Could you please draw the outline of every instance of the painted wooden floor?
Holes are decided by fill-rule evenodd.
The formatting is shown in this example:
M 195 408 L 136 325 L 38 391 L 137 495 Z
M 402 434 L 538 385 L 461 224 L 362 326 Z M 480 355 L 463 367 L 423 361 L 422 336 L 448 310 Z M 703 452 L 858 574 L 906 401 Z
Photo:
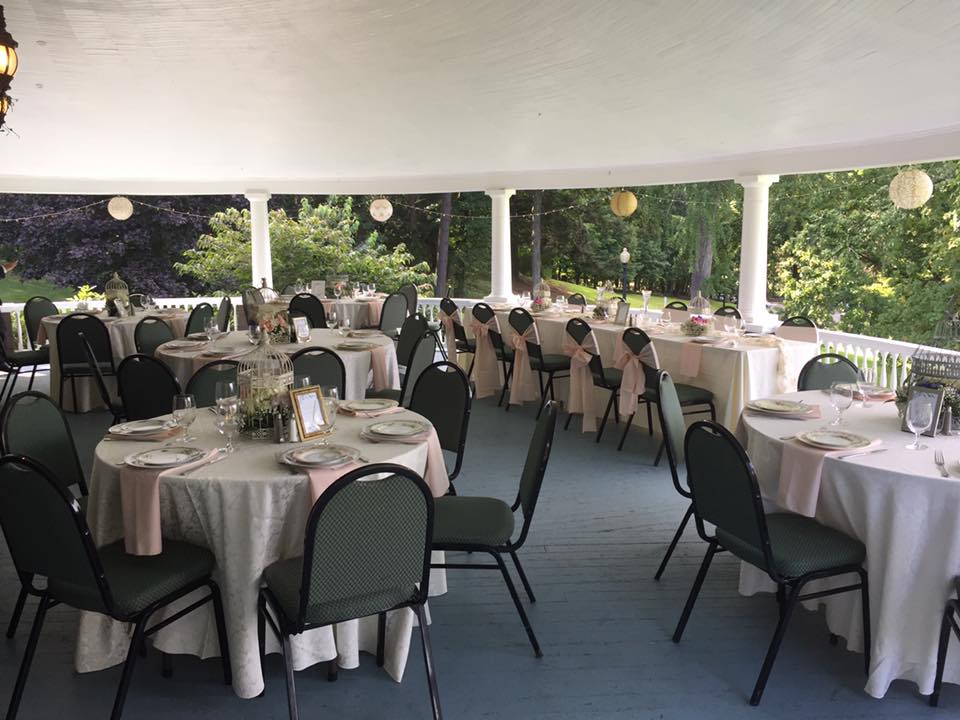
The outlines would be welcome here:
M 818 613 L 797 613 L 759 708 L 749 708 L 747 701 L 776 621 L 772 597 L 742 598 L 737 593 L 737 565 L 730 557 L 717 556 L 681 645 L 669 640 L 702 556 L 702 545 L 690 531 L 660 583 L 651 578 L 685 506 L 662 469 L 651 468 L 656 443 L 646 436 L 634 435 L 622 453 L 616 453 L 616 432 L 609 432 L 600 445 L 573 428 L 559 433 L 530 537 L 521 555 L 539 601 L 528 610 L 546 657 L 535 660 L 506 591 L 493 572 L 451 571 L 449 594 L 431 601 L 433 640 L 445 717 L 453 720 L 700 718 L 872 718 L 955 717 L 960 711 L 960 687 L 946 686 L 939 711 L 929 709 L 912 684 L 897 682 L 882 701 L 864 694 L 861 657 L 829 644 L 825 625 Z M 160 678 L 159 658 L 153 653 L 138 668 L 128 699 L 126 717 L 145 720 L 162 718 L 228 720 L 286 718 L 285 693 L 279 656 L 269 657 L 267 695 L 257 700 L 238 700 L 218 679 L 219 663 L 179 657 L 172 680 Z M 319 667 L 297 676 L 303 718 L 429 718 L 429 702 L 420 654 L 415 643 L 403 682 L 397 685 L 366 656 L 357 671 L 341 671 L 338 683 L 328 683 Z M 107 718 L 119 677 L 118 668 L 78 677 L 71 666 L 77 614 L 58 607 L 49 614 L 21 711 L 21 718 Z M 461 494 L 489 494 L 512 501 L 533 421 L 533 408 L 504 412 L 485 399 L 475 404 L 464 473 L 457 485 Z M 0 703 L 8 700 L 28 628 L 23 625 L 15 641 L 0 640 Z M 70 417 L 86 463 L 109 420 L 103 413 Z M 0 552 L 0 618 L 5 625 L 19 588 L 4 545 Z

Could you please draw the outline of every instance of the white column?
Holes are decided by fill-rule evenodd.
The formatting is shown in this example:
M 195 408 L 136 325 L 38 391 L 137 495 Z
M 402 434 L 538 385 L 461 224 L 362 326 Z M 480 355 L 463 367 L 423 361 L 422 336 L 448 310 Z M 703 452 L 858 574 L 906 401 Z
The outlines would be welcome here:
M 245 195 L 250 204 L 251 224 L 251 252 L 252 286 L 260 287 L 262 278 L 266 278 L 267 287 L 273 287 L 272 262 L 269 231 L 268 204 L 271 194 L 265 191 L 248 191 Z
M 770 328 L 778 323 L 776 316 L 769 314 L 766 309 L 767 293 L 769 187 L 780 179 L 778 175 L 756 175 L 737 178 L 736 182 L 743 186 L 742 225 L 739 290 L 738 307 L 746 324 L 753 329 Z
M 485 302 L 502 303 L 514 302 L 515 297 L 512 291 L 511 247 L 510 228 L 510 199 L 515 193 L 515 189 L 489 189 L 485 193 L 491 197 L 491 288 L 490 295 L 484 298 Z

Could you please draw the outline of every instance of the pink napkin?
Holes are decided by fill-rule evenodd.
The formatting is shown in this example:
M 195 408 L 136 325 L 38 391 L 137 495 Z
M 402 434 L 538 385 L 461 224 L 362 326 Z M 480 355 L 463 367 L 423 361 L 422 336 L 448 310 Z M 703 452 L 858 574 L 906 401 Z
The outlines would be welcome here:
M 309 487 L 309 500 L 311 508 L 327 488 L 343 475 L 359 467 L 360 463 L 356 462 L 352 462 L 332 469 L 306 469 L 305 471 L 308 477 Z
M 809 405 L 809 411 L 804 413 L 788 414 L 777 413 L 777 414 L 758 411 L 747 408 L 744 411 L 753 416 L 781 419 L 788 419 L 805 420 L 820 419 L 822 416 L 821 405 Z
M 385 345 L 378 345 L 370 350 L 371 358 L 371 367 L 373 371 L 373 386 L 374 390 L 396 389 L 400 387 L 399 371 L 395 363 L 391 367 L 388 361 L 388 352 L 389 346 Z
M 880 444 L 881 440 L 874 440 L 868 447 L 855 450 L 849 449 L 826 451 L 806 445 L 794 439 L 784 443 L 781 461 L 777 503 L 782 508 L 810 517 L 814 517 L 819 496 L 822 468 L 825 458 L 871 449 Z
M 522 405 L 525 401 L 535 399 L 536 395 L 532 381 L 532 370 L 530 366 L 529 355 L 527 347 L 527 340 L 532 341 L 539 345 L 540 343 L 536 324 L 531 324 L 522 335 L 515 334 L 510 338 L 514 348 L 514 362 L 511 383 L 509 403 Z
M 221 453 L 219 449 L 209 451 L 201 460 L 160 471 L 146 468 L 136 468 L 126 465 L 121 468 L 120 480 L 125 549 L 127 553 L 140 556 L 159 555 L 162 551 L 162 541 L 159 494 L 160 478 L 173 475 L 179 475 L 206 464 L 217 458 Z
M 183 429 L 176 427 L 168 430 L 150 434 L 139 434 L 135 436 L 119 433 L 109 433 L 103 438 L 106 440 L 125 441 L 148 442 L 159 442 L 167 440 L 181 433 Z
M 431 427 L 428 432 L 413 436 L 405 437 L 391 437 L 388 442 L 396 442 L 406 444 L 419 444 L 427 441 L 427 461 L 423 479 L 431 490 L 434 497 L 440 497 L 446 494 L 449 488 L 449 481 L 442 449 L 435 428 Z M 379 442 L 376 440 L 372 440 L 364 435 L 364 439 L 370 442 Z
M 636 356 L 624 343 L 621 335 L 617 342 L 615 367 L 622 370 L 619 403 L 620 414 L 626 418 L 636 413 L 638 405 L 638 396 L 645 392 L 645 374 L 642 363 L 654 368 L 659 368 L 659 360 L 652 342 L 647 344 Z
M 368 310 L 368 325 L 371 327 L 377 327 L 379 326 L 383 305 L 383 299 L 375 299 L 377 300 L 372 300 L 366 303 Z
M 704 344 L 688 342 L 682 346 L 680 356 L 680 373 L 685 376 L 691 377 L 695 377 L 699 374 Z
M 591 345 L 589 349 L 577 343 L 569 334 L 565 332 L 562 339 L 562 351 L 570 357 L 571 364 L 567 409 L 570 414 L 582 414 L 582 432 L 595 432 L 597 428 L 594 385 L 589 365 L 592 358 L 591 349 L 594 353 L 599 354 L 595 337 L 592 332 L 585 339 L 585 344 Z
M 493 317 L 487 323 L 482 323 L 474 318 L 471 324 L 471 329 L 476 340 L 476 350 L 474 368 L 474 378 L 476 389 L 476 397 L 484 397 L 495 394 L 499 386 L 499 374 L 496 355 L 489 333 L 493 331 L 499 333 L 499 324 L 497 318 Z
M 341 413 L 355 417 L 362 418 L 375 418 L 380 416 L 394 413 L 403 412 L 405 408 L 398 406 L 376 411 L 362 411 L 352 412 L 341 408 L 339 409 Z

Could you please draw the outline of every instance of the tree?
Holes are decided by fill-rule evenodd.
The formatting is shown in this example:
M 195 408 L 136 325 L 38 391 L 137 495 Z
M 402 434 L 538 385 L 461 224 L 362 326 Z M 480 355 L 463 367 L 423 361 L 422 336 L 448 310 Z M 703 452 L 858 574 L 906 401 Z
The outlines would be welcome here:
M 542 223 L 541 216 L 543 205 L 543 190 L 538 190 L 533 193 L 533 201 L 531 212 L 533 215 L 531 223 L 531 276 L 534 288 L 541 281 L 542 277 L 541 248 L 541 240 L 542 236 L 541 227 Z
M 435 293 L 436 297 L 445 297 L 447 290 L 447 277 L 452 205 L 452 193 L 445 193 L 442 198 L 441 211 L 442 213 L 438 229 L 436 264 L 436 279 Z

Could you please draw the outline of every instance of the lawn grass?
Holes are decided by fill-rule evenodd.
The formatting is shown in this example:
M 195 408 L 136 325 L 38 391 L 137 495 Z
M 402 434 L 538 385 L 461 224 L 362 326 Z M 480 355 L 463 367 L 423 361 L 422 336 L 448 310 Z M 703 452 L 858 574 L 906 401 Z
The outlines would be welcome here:
M 548 281 L 553 289 L 557 289 L 567 295 L 578 292 L 583 294 L 589 304 L 595 303 L 597 289 L 572 283 L 552 279 Z M 664 308 L 664 295 L 655 293 L 651 296 L 649 308 L 652 310 Z M 643 307 L 643 299 L 641 293 L 628 293 L 627 299 L 631 307 Z M 679 300 L 689 305 L 689 298 L 666 296 L 666 302 L 671 302 L 675 300 Z M 711 306 L 715 309 L 721 306 L 720 301 L 711 301 Z M 618 289 L 615 294 L 619 295 Z
M 65 288 L 57 286 L 44 280 L 24 280 L 15 275 L 8 275 L 0 281 L 0 297 L 4 302 L 13 303 L 24 302 L 30 298 L 37 295 L 43 296 L 55 301 L 68 299 L 74 295 L 76 291 L 70 288 Z

